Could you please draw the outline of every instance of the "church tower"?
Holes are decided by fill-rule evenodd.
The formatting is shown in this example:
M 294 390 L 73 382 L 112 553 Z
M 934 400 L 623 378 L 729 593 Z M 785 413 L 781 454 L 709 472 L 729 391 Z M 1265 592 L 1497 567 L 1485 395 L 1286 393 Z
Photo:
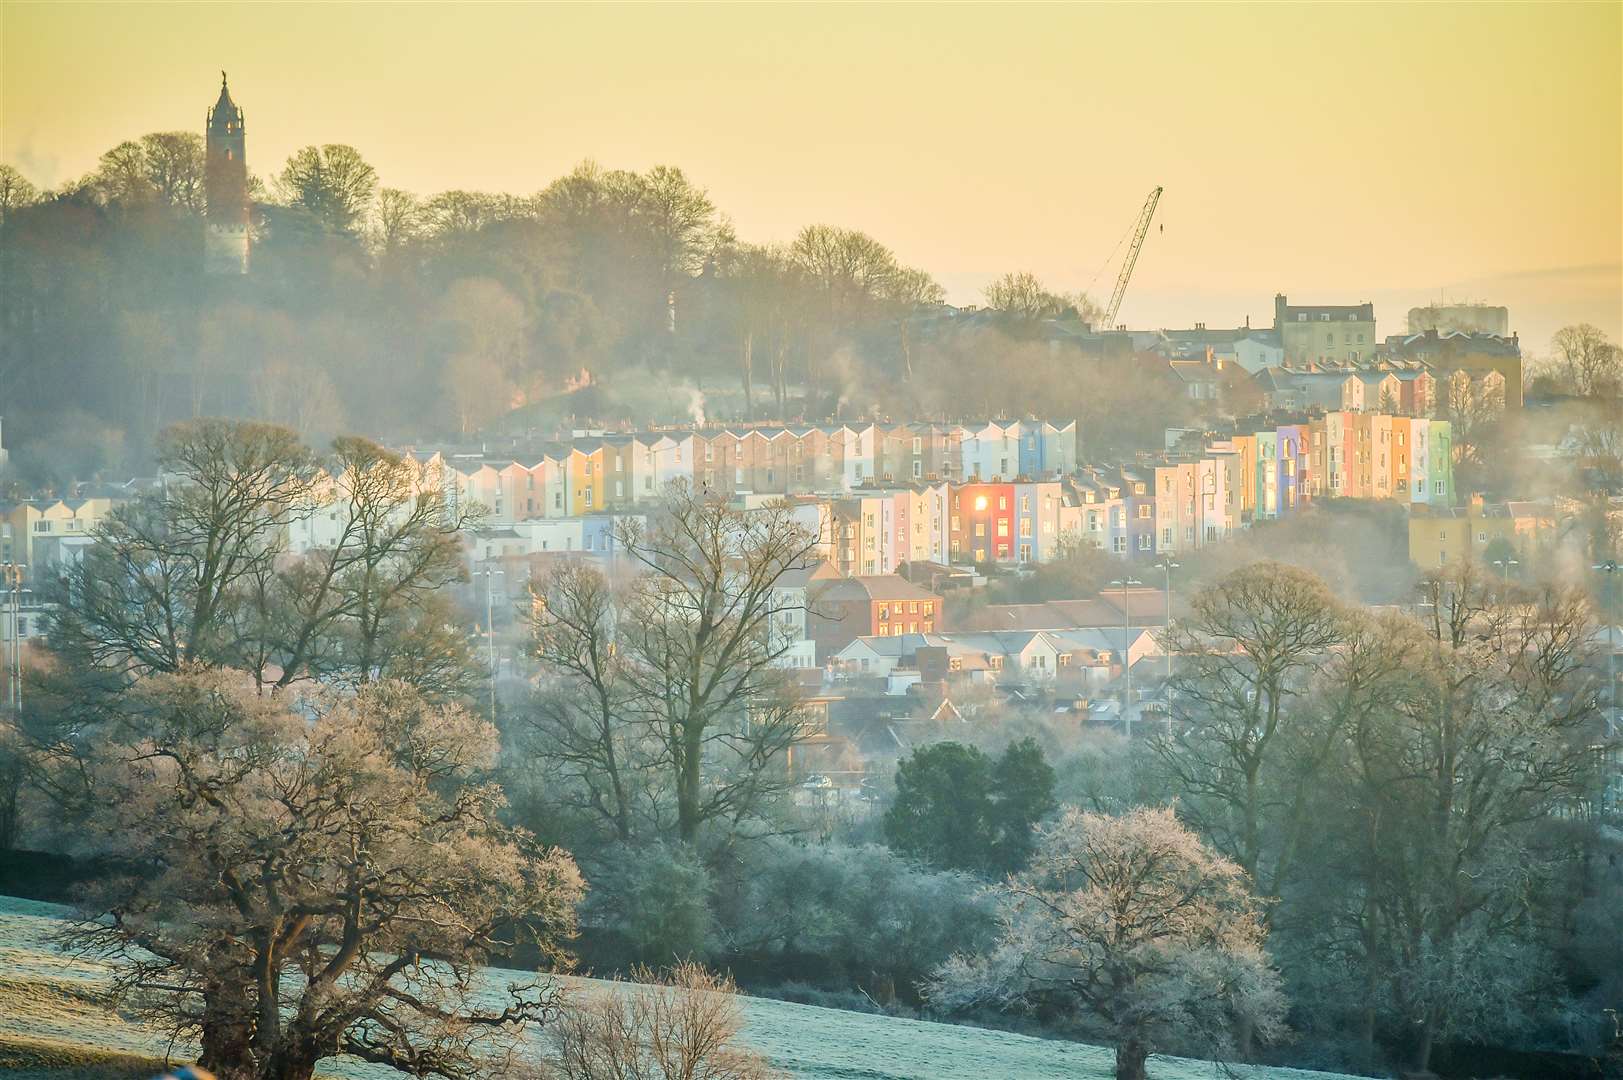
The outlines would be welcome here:
M 239 275 L 248 273 L 250 239 L 250 208 L 245 152 L 243 112 L 231 99 L 223 70 L 219 98 L 206 117 L 206 202 L 205 269 L 209 273 Z

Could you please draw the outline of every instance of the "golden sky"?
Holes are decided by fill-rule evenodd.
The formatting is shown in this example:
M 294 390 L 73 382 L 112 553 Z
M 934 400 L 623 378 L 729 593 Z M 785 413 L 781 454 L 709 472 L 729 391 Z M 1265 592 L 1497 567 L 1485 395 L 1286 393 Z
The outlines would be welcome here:
M 387 184 L 427 194 L 449 187 L 532 192 L 588 156 L 611 168 L 677 164 L 709 191 L 747 240 L 782 240 L 815 220 L 863 228 L 942 281 L 955 302 L 975 302 L 982 283 L 1005 269 L 1031 269 L 1052 286 L 1109 294 L 1115 267 L 1099 272 L 1153 185 L 1167 190 L 1121 317 L 1138 327 L 1269 321 L 1276 290 L 1303 302 L 1376 301 L 1380 332 L 1400 333 L 1406 307 L 1442 296 L 1507 304 L 1528 348 L 1542 352 L 1554 328 L 1583 319 L 1623 335 L 1623 3 L 1087 6 L 624 5 L 28 4 L 0 2 L 0 155 L 44 187 L 85 172 L 107 146 L 145 131 L 201 127 L 224 67 L 246 116 L 250 167 L 267 176 L 299 145 L 341 141 L 359 147 Z

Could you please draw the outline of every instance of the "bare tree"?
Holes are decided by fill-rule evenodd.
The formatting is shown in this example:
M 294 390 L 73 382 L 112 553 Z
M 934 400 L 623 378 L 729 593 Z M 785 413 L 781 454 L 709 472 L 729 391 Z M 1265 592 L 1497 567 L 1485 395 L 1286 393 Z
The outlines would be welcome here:
M 631 982 L 569 995 L 560 1016 L 550 1029 L 561 1080 L 771 1080 L 782 1075 L 763 1056 L 740 1044 L 741 1012 L 732 978 L 709 973 L 697 963 L 685 962 L 663 972 L 638 967 L 631 972 Z
M 142 137 L 140 144 L 143 154 L 147 181 L 153 197 L 161 204 L 200 213 L 204 211 L 206 159 L 205 146 L 202 137 L 193 132 L 178 131 L 152 133 Z
M 381 253 L 388 254 L 398 250 L 421 236 L 428 221 L 428 212 L 421 200 L 411 193 L 400 189 L 386 187 L 379 190 L 373 237 L 374 245 Z
M 160 438 L 159 462 L 164 474 L 163 490 L 119 508 L 107 520 L 85 558 L 67 569 L 63 604 L 53 622 L 53 646 L 75 662 L 131 674 L 141 671 L 176 671 L 196 663 L 219 663 L 232 652 L 225 617 L 237 591 L 250 580 L 268 573 L 284 548 L 286 527 L 313 507 L 314 457 L 291 430 L 259 423 L 203 420 L 173 426 Z
M 619 605 L 608 580 L 598 571 L 585 563 L 567 562 L 552 570 L 534 590 L 535 608 L 531 623 L 533 650 L 547 680 L 528 720 L 536 757 L 551 764 L 559 782 L 552 793 L 606 823 L 620 843 L 631 841 L 638 816 L 657 813 L 656 771 L 661 769 L 660 742 L 649 733 L 637 684 L 618 643 Z
M 619 532 L 622 549 L 643 573 L 626 595 L 619 639 L 637 695 L 661 748 L 676 796 L 678 837 L 691 844 L 704 824 L 717 818 L 737 822 L 788 783 L 782 756 L 800 732 L 801 702 L 797 683 L 778 663 L 793 645 L 772 632 L 772 622 L 789 607 L 777 585 L 783 574 L 815 562 L 818 538 L 796 522 L 786 504 L 747 512 L 730 509 L 722 500 L 675 484 L 652 529 L 629 523 Z
M 276 190 L 286 203 L 308 211 L 335 233 L 350 235 L 363 228 L 371 212 L 377 189 L 377 173 L 352 146 L 329 144 L 320 147 L 307 146 L 294 153 L 276 178 Z
M 988 307 L 1011 314 L 1030 321 L 1073 316 L 1089 323 L 1095 322 L 1101 311 L 1084 292 L 1073 295 L 1051 292 L 1031 273 L 1024 271 L 1007 273 L 995 279 L 984 288 L 983 294 Z
M 435 591 L 464 575 L 458 531 L 464 519 L 448 512 L 436 484 L 427 483 L 413 460 L 363 439 L 340 438 L 323 463 L 286 429 L 255 423 L 210 420 L 181 425 L 166 433 L 162 461 L 170 473 L 163 493 L 139 499 L 112 516 L 81 563 L 70 568 L 53 635 L 54 648 L 70 662 L 127 676 L 199 666 L 228 666 L 248 671 L 262 689 L 275 693 L 310 678 L 359 683 L 415 672 L 425 690 L 452 694 L 466 682 L 467 650 L 432 630 L 446 618 Z M 288 551 L 290 529 L 314 529 L 311 549 L 297 556 Z
M 1590 615 L 1581 597 L 1557 590 L 1508 601 L 1466 569 L 1435 577 L 1426 582 L 1429 611 L 1420 621 L 1392 615 L 1353 639 L 1328 682 L 1349 706 L 1344 715 L 1341 768 L 1327 772 L 1323 818 L 1342 853 L 1339 921 L 1355 929 L 1357 962 L 1364 975 L 1365 1040 L 1373 1040 L 1375 1003 L 1385 1000 L 1414 1042 L 1407 1048 L 1414 1068 L 1425 1070 L 1437 1039 L 1460 1036 L 1492 1036 L 1548 988 L 1548 958 L 1540 910 L 1567 854 L 1549 833 L 1548 822 L 1580 805 L 1593 757 L 1579 734 L 1594 711 L 1594 686 L 1584 673 Z
M 1256 881 L 1264 896 L 1277 896 L 1305 826 L 1294 808 L 1305 789 L 1300 781 L 1277 787 L 1271 770 L 1284 767 L 1282 736 L 1315 668 L 1343 638 L 1347 621 L 1341 604 L 1323 581 L 1306 571 L 1279 563 L 1258 561 L 1195 593 L 1186 616 L 1168 628 L 1166 646 L 1184 660 L 1175 684 L 1178 713 L 1173 731 L 1155 742 L 1156 755 L 1183 797 L 1179 810 Z
M 1168 1040 L 1220 1054 L 1232 1049 L 1231 1036 L 1239 1020 L 1266 1040 L 1283 1033 L 1284 998 L 1263 948 L 1266 934 L 1260 903 L 1251 896 L 1245 871 L 1210 850 L 1167 809 L 1137 809 L 1117 818 L 1071 808 L 1044 832 L 1032 868 L 1008 880 L 1000 938 L 990 956 L 949 960 L 933 977 L 929 997 L 948 1009 L 986 1001 L 1007 1005 L 1044 997 L 1070 1004 L 1116 1046 L 1116 1080 L 1143 1080 L 1147 1056 Z
M 1623 389 L 1623 353 L 1598 327 L 1585 323 L 1564 327 L 1553 336 L 1552 345 L 1556 367 L 1563 380 L 1573 393 L 1587 397 L 1616 397 Z
M 40 195 L 38 189 L 11 165 L 0 163 L 0 225 L 4 224 L 7 219 L 18 210 L 33 205 L 39 201 Z
M 400 684 L 385 684 L 346 699 L 313 698 L 297 713 L 220 675 L 153 676 L 98 728 L 92 767 L 100 795 L 81 835 L 87 849 L 139 864 L 144 872 L 98 880 L 81 904 L 69 940 L 115 961 L 115 991 L 128 1006 L 201 1041 L 201 1063 L 226 1080 L 308 1080 L 322 1060 L 346 1053 L 420 1076 L 471 1077 L 501 1072 L 522 1032 L 556 1014 L 558 991 L 544 976 L 506 987 L 504 1005 L 478 1005 L 479 967 L 523 941 L 560 963 L 584 886 L 571 858 L 503 825 L 500 790 L 482 779 L 497 749 L 494 729 L 457 708 L 430 706 Z

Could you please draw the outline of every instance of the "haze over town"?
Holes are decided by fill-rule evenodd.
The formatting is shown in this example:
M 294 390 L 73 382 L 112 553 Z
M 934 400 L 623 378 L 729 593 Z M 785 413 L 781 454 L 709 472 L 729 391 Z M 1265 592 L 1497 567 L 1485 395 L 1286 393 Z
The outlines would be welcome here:
M 555 1080 L 1104 1078 L 1623 1077 L 1623 580 L 1623 4 L 848 5 L 0 4 L 0 1071 L 41 1080 L 309 1080 L 319 1077 Z

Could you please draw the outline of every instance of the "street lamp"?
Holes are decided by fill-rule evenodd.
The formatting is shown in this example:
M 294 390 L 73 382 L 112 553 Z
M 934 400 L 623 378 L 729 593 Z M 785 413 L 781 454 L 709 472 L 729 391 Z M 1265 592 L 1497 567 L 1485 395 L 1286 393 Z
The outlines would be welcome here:
M 1616 724 L 1616 688 L 1615 651 L 1613 644 L 1615 614 L 1612 610 L 1615 576 L 1619 569 L 1619 564 L 1614 560 L 1609 560 L 1602 564 L 1596 565 L 1592 569 L 1607 575 L 1607 603 L 1606 607 L 1608 678 L 1608 711 L 1606 721 L 1606 729 L 1609 738 L 1615 734 Z
M 22 705 L 22 686 L 21 631 L 20 626 L 23 589 L 21 585 L 25 563 L 0 563 L 0 581 L 7 586 L 6 611 L 9 617 L 7 631 L 7 703 L 14 713 L 20 713 Z
M 1513 566 L 1519 566 L 1518 559 L 1506 558 L 1493 560 L 1492 564 L 1501 568 L 1503 581 L 1508 584 L 1508 578 L 1509 568 Z
M 1164 626 L 1170 642 L 1171 594 L 1170 576 L 1172 570 L 1180 568 L 1180 564 L 1173 561 L 1169 556 L 1165 556 L 1157 564 L 1164 572 Z M 1169 643 L 1166 648 L 1167 710 L 1168 736 L 1172 734 L 1173 666 L 1172 652 Z
M 492 723 L 497 722 L 497 693 L 496 684 L 498 672 L 493 621 L 493 577 L 505 576 L 504 571 L 487 565 L 483 571 L 486 584 L 487 617 L 486 622 L 489 675 L 490 710 Z
M 1132 684 L 1130 650 L 1130 604 L 1128 594 L 1128 587 L 1143 585 L 1140 580 L 1129 578 L 1110 581 L 1111 586 L 1118 586 L 1122 589 L 1123 631 L 1123 644 L 1122 657 L 1124 673 L 1124 690 L 1122 704 L 1122 714 L 1125 734 L 1130 739 L 1132 734 L 1129 708 L 1132 696 Z

